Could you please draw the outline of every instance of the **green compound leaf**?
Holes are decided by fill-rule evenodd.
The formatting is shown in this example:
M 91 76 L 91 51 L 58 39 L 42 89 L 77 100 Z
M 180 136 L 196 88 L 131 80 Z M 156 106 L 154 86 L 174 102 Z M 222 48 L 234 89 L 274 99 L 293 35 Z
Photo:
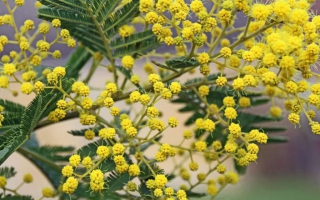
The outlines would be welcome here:
M 84 48 L 86 47 L 78 47 L 69 57 L 69 58 L 66 64 L 65 63 L 66 69 L 66 78 L 70 78 L 79 79 L 77 78 L 81 75 L 79 73 L 80 71 L 85 65 L 91 57 L 92 55 Z
M 265 130 L 261 127 L 257 128 L 257 125 L 254 124 L 259 123 L 264 123 L 271 122 L 280 121 L 283 119 L 281 118 L 275 118 L 268 116 L 263 116 L 249 113 L 239 112 L 238 113 L 237 121 L 238 119 L 241 123 L 242 129 L 242 131 L 247 132 L 251 131 L 253 129 L 260 129 Z M 266 127 L 265 133 L 268 129 L 272 131 L 284 129 L 281 127 Z
M 38 66 L 34 66 L 33 69 L 36 73 L 37 74 L 36 79 L 37 80 L 38 80 L 46 84 L 48 83 L 46 78 L 47 77 L 43 76 L 42 72 L 46 69 L 50 69 L 51 70 L 55 67 L 44 65 L 40 65 Z
M 251 106 L 257 106 L 265 104 L 269 102 L 271 100 L 269 99 L 256 99 L 252 101 L 251 102 Z
M 20 104 L 19 104 L 11 101 L 0 99 L 0 106 L 4 107 L 4 111 L 5 115 L 9 116 L 10 117 L 17 116 L 15 115 L 20 115 L 20 117 L 23 112 L 24 112 L 25 108 L 25 107 Z
M 147 142 L 143 144 L 140 146 L 140 151 L 143 152 L 149 148 L 149 147 L 155 143 L 152 142 Z M 162 139 L 162 135 L 161 135 L 157 137 L 153 140 L 157 142 L 160 141 L 161 137 Z M 134 148 L 131 148 L 130 151 L 131 154 L 134 154 L 135 152 Z
M 110 59 L 111 53 L 113 57 L 122 57 L 125 55 L 132 55 L 136 57 L 141 54 L 147 53 L 157 48 L 161 44 L 157 41 L 157 37 L 149 30 L 134 34 L 126 38 L 119 38 L 112 40 L 115 35 L 118 34 L 120 27 L 131 22 L 139 13 L 139 0 L 133 0 L 125 5 L 124 6 L 120 5 L 122 1 L 118 0 L 108 0 L 104 1 L 96 0 L 85 0 L 81 1 L 69 0 L 39 0 L 44 6 L 38 9 L 38 17 L 50 21 L 54 19 L 60 19 L 62 23 L 62 28 L 67 28 L 72 36 L 79 40 L 86 47 L 95 52 L 97 51 L 102 53 Z M 76 75 L 78 71 L 76 71 L 74 75 Z M 81 64 L 76 66 L 81 66 Z
M 102 145 L 106 145 L 106 143 L 101 139 L 100 139 L 96 141 L 88 144 L 84 146 L 78 150 L 77 149 L 77 154 L 81 156 L 81 158 L 88 156 L 92 157 L 96 155 L 96 151 L 98 147 L 98 146 Z
M 23 133 L 18 126 L 17 128 L 10 129 L 1 135 L 0 136 L 0 164 L 1 164 L 14 152 L 24 143 L 28 140 L 28 133 Z
M 111 193 L 105 192 L 107 190 L 104 190 L 101 192 L 100 193 L 96 192 L 90 192 L 89 190 L 89 186 L 88 184 L 80 183 L 79 184 L 77 188 L 73 194 L 71 195 L 71 199 L 74 200 L 81 200 L 85 199 L 90 200 L 99 200 L 103 199 L 110 200 L 120 200 L 122 199 L 118 196 Z M 62 194 L 62 199 L 70 199 L 70 196 L 66 194 Z
M 115 50 L 113 55 L 116 57 L 122 57 L 126 55 L 132 55 L 133 57 L 137 57 L 139 53 L 144 52 L 149 52 L 149 48 L 152 50 L 160 46 L 160 44 L 157 40 L 157 39 L 151 30 L 148 30 L 141 32 L 128 36 L 130 37 L 123 38 L 121 37 L 114 40 L 110 42 L 111 50 Z
M 143 197 L 147 199 L 152 199 L 153 196 L 152 195 L 151 190 L 146 187 L 146 181 L 142 180 L 141 179 L 141 183 L 138 188 L 138 191 L 142 198 Z
M 3 176 L 7 178 L 7 179 L 12 177 L 15 176 L 16 172 L 17 173 L 13 167 L 1 167 L 0 170 L 0 176 Z
M 18 115 L 14 117 L 9 117 L 5 114 L 3 114 L 5 118 L 3 122 L 1 122 L 2 126 L 0 128 L 0 133 L 6 131 L 10 129 L 17 128 L 19 128 L 21 121 L 21 117 L 17 117 L 22 115 Z
M 267 144 L 276 143 L 285 143 L 289 141 L 289 138 L 284 136 L 269 136 L 268 139 Z
M 203 197 L 208 195 L 204 193 L 198 193 L 190 191 L 186 191 L 187 196 L 190 197 Z
M 227 141 L 227 132 L 226 128 L 220 125 L 218 125 L 214 131 L 210 134 L 209 133 L 206 139 L 206 143 L 208 144 L 212 144 L 214 140 L 218 140 L 222 143 L 223 147 Z
M 46 89 L 37 95 L 29 105 L 25 108 L 23 114 L 22 112 L 22 117 L 20 126 L 8 130 L 1 135 L 0 136 L 0 165 L 15 151 L 29 139 L 31 133 L 36 126 L 39 121 L 44 118 L 47 117 L 50 112 L 55 109 L 57 101 L 64 97 L 62 93 L 52 89 Z M 62 86 L 64 91 L 68 92 L 71 90 L 71 86 L 73 82 L 68 80 L 62 80 Z
M 132 72 L 126 69 L 122 66 L 116 66 L 116 69 L 122 73 L 125 77 L 126 78 L 129 80 L 130 80 L 132 75 L 131 73 Z M 141 91 L 139 92 L 144 92 L 144 90 L 142 86 L 138 84 L 133 84 Z
M 79 14 L 86 15 L 86 13 L 87 11 L 79 1 L 80 0 L 40 0 L 40 2 L 44 5 L 57 9 L 63 9 L 71 11 L 75 11 L 74 12 Z
M 126 55 L 132 55 L 133 57 L 137 57 L 142 54 L 145 54 L 153 50 L 158 48 L 161 44 L 159 43 L 157 38 L 154 35 L 152 38 L 139 42 L 134 43 L 136 44 L 126 45 L 128 46 L 118 48 L 113 51 L 113 57 L 122 57 Z
M 236 170 L 238 174 L 243 175 L 246 173 L 247 169 L 247 167 L 242 166 L 238 165 L 236 160 L 234 159 L 233 158 L 234 167 Z
M 56 189 L 59 187 L 62 176 L 61 172 L 62 166 L 56 164 L 56 163 L 67 162 L 69 158 L 74 150 L 74 148 L 70 146 L 39 146 L 35 143 L 26 143 L 25 145 L 17 150 L 19 153 L 25 157 L 36 166 L 38 167 Z
M 169 60 L 168 60 L 165 62 L 168 67 L 177 69 L 178 68 L 182 68 L 198 66 L 200 65 L 199 63 L 195 58 L 187 59 L 187 57 L 183 56 L 182 57 L 176 58 Z
M 153 178 L 153 174 L 149 168 L 145 163 L 143 163 L 139 166 L 140 168 L 141 174 L 140 172 L 139 178 L 142 180 L 147 180 Z M 160 168 L 157 164 L 153 163 L 150 163 L 150 166 L 155 173 L 158 174 L 164 174 L 164 170 Z
M 30 196 L 7 196 L 3 198 L 0 199 L 7 200 L 32 200 L 34 199 Z
M 110 13 L 109 17 L 104 21 L 101 21 L 103 25 L 103 32 L 110 38 L 117 34 L 120 27 L 123 25 L 127 24 L 133 20 L 139 13 L 139 1 L 137 0 L 133 0 L 129 3 L 128 3 L 120 9 L 113 13 Z M 122 2 L 118 0 L 117 3 L 118 3 Z
M 43 114 L 46 110 L 47 106 L 49 106 L 51 103 L 53 99 L 51 99 L 47 98 L 48 101 L 44 101 L 44 97 L 42 95 L 38 95 L 29 105 L 22 116 L 20 131 L 24 133 L 27 133 L 27 135 L 31 134 L 32 131 L 38 122 L 41 118 Z M 30 116 L 33 116 L 31 119 Z
M 187 105 L 184 107 L 179 109 L 178 111 L 181 112 L 189 112 L 194 110 L 194 107 L 191 105 Z
M 104 172 L 109 172 L 114 170 L 116 166 L 112 158 L 107 158 L 109 159 L 105 159 L 101 164 L 99 167 L 100 170 Z
M 25 110 L 25 107 L 19 104 L 6 100 L 0 99 L 0 107 L 1 105 L 4 109 L 3 113 L 2 114 L 4 117 L 4 121 L 0 123 L 3 125 L 0 128 L 0 133 L 10 129 L 16 128 L 20 126 L 21 121 L 21 117 L 23 114 Z
M 197 111 L 189 118 L 188 119 L 184 124 L 187 126 L 193 124 L 196 120 L 197 118 L 201 118 L 205 117 L 205 115 Z
M 199 84 L 203 82 L 203 78 L 193 78 L 195 79 L 191 79 L 187 81 L 186 82 L 184 85 L 187 86 L 198 84 Z M 207 81 L 213 81 L 217 79 L 220 75 L 218 74 L 211 74 L 207 76 Z
M 175 72 L 178 73 L 178 70 L 167 66 L 160 63 L 154 60 L 150 61 L 157 66 L 161 68 L 167 69 Z M 164 75 L 162 72 L 161 74 L 160 74 L 162 78 Z
M 251 129 L 259 129 L 257 130 L 261 129 L 265 132 L 269 134 L 271 133 L 278 132 L 282 132 L 286 131 L 286 128 L 280 127 L 263 127 L 255 126 L 251 126 Z
M 252 114 L 250 113 L 238 112 L 238 119 L 242 122 L 241 124 L 245 126 L 246 125 L 252 124 L 254 123 L 269 122 L 280 121 L 283 119 L 281 118 L 275 118 L 268 116 L 264 116 Z
M 96 127 L 89 128 L 78 130 L 72 130 L 67 132 L 75 136 L 84 136 L 86 131 L 91 130 L 95 133 L 95 136 L 98 136 L 99 130 L 103 128 L 103 126 L 100 126 L 100 125 Z
M 108 180 L 108 188 L 106 192 L 109 193 L 115 192 L 116 191 L 120 189 L 130 181 L 133 177 L 130 176 L 127 172 L 122 174 L 119 174 L 114 171 L 112 171 L 107 178 Z

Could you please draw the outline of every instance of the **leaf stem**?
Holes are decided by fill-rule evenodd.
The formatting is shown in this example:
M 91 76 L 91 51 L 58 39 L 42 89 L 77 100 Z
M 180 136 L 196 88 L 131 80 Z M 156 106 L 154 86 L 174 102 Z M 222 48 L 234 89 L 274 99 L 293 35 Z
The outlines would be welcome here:
M 89 82 L 93 75 L 95 71 L 98 67 L 100 63 L 99 61 L 95 60 L 93 60 L 92 63 L 90 70 L 87 76 L 83 81 L 85 84 Z
M 149 164 L 147 160 L 143 157 L 141 158 L 142 160 L 147 166 L 151 172 L 154 176 L 155 178 L 156 176 L 156 174 L 152 168 Z
M 104 33 L 102 29 L 102 28 L 97 20 L 95 15 L 93 14 L 92 10 L 87 4 L 85 1 L 80 1 L 90 15 L 90 16 L 94 23 L 96 28 L 97 29 L 100 36 L 103 42 L 105 48 L 107 52 L 107 57 L 110 62 L 111 65 L 113 69 L 114 83 L 118 84 L 117 83 L 117 79 L 118 77 L 117 75 L 117 71 L 115 65 L 115 61 L 112 55 L 112 54 L 111 50 L 109 46 L 109 42 Z
M 47 164 L 57 170 L 60 171 L 62 168 L 56 164 L 52 161 L 33 152 L 28 149 L 24 148 L 25 147 L 21 147 L 16 151 L 22 154 L 24 156 L 30 159 L 31 158 L 33 157 L 34 158 Z
M 194 44 L 196 43 L 193 43 L 191 49 L 191 50 L 188 56 L 187 55 L 187 59 L 191 59 L 194 53 L 196 45 Z

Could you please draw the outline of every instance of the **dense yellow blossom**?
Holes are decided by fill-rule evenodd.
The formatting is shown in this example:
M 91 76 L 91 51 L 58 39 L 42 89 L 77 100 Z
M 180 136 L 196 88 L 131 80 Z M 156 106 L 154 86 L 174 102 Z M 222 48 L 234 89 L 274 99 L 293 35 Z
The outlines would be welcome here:
M 77 13 L 72 19 L 82 18 L 81 23 L 68 30 L 71 18 L 53 17 L 39 23 L 25 18 L 19 26 L 14 16 L 25 5 L 25 0 L 14 0 L 14 7 L 3 1 L 8 12 L 0 15 L 0 27 L 13 28 L 15 35 L 0 35 L 1 62 L 0 67 L 0 88 L 18 96 L 12 85 L 18 84 L 22 94 L 39 95 L 40 107 L 34 106 L 40 114 L 32 118 L 41 120 L 29 123 L 37 128 L 56 122 L 77 118 L 84 127 L 81 131 L 70 133 L 92 141 L 98 136 L 98 140 L 69 156 L 69 163 L 61 168 L 63 178 L 57 192 L 47 187 L 42 190 L 43 198 L 64 194 L 72 195 L 78 187 L 92 193 L 95 198 L 107 191 L 115 173 L 119 176 L 131 176 L 122 186 L 123 193 L 113 192 L 121 198 L 126 198 L 138 191 L 142 194 L 133 177 L 148 189 L 153 198 L 186 200 L 196 185 L 205 184 L 205 192 L 213 198 L 228 184 L 236 184 L 239 180 L 238 174 L 226 167 L 224 161 L 230 158 L 239 166 L 245 167 L 257 161 L 260 145 L 267 143 L 273 136 L 259 127 L 250 130 L 246 121 L 247 109 L 265 101 L 264 96 L 271 102 L 260 112 L 275 120 L 279 120 L 282 116 L 295 126 L 306 126 L 313 134 L 320 135 L 320 123 L 315 119 L 320 107 L 320 88 L 318 68 L 320 51 L 319 42 L 320 16 L 311 11 L 313 0 L 277 0 L 262 3 L 243 0 L 228 0 L 211 2 L 200 0 L 140 0 L 137 5 L 135 1 L 125 0 L 113 5 L 91 5 L 86 9 L 77 5 L 53 5 L 43 2 L 48 7 L 70 8 L 67 13 Z M 77 47 L 68 64 L 44 69 L 47 58 L 59 59 L 63 56 L 56 43 L 61 43 L 71 48 Z M 184 156 L 172 164 L 173 174 L 183 181 L 182 186 L 166 187 L 171 180 L 158 162 L 170 163 L 171 157 Z M 184 121 L 173 115 L 167 115 L 166 110 L 174 108 L 158 102 L 186 104 L 179 111 L 189 113 L 191 117 Z M 6 130 L 11 121 L 11 109 L 5 104 L 0 106 L 0 126 Z M 88 73 L 78 73 L 87 57 L 77 54 L 82 48 L 92 63 Z M 98 86 L 92 83 L 94 74 L 99 72 L 106 78 Z M 0 187 L 9 192 L 6 176 L 0 176 Z M 238 27 L 238 12 L 248 20 L 244 27 Z M 185 123 L 191 127 L 181 132 L 175 127 Z M 31 175 L 24 175 L 23 183 L 31 183 L 33 179 Z M 35 2 L 40 17 L 43 11 L 41 3 Z M 199 163 L 196 154 L 201 155 L 207 163 Z M 149 146 L 157 149 L 154 155 L 149 154 Z M 157 47 L 161 45 L 168 51 L 163 54 Z M 131 13 L 134 9 L 139 9 L 139 16 Z M 51 31 L 56 32 L 51 41 Z M 170 138 L 180 140 L 176 144 Z M 16 50 L 9 50 L 14 44 Z M 202 75 L 194 79 L 198 72 Z M 302 123 L 306 116 L 307 124 Z M 82 35 L 84 25 L 86 29 Z

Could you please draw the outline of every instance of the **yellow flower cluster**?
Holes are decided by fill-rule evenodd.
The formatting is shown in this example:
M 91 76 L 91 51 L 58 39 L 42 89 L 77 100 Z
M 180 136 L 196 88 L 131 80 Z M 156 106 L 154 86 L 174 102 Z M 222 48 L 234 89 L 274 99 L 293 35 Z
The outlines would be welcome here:
M 0 53 L 11 44 L 17 45 L 19 52 L 13 51 L 1 57 L 0 76 L 0 89 L 9 88 L 11 83 L 19 83 L 22 94 L 40 93 L 46 89 L 53 89 L 64 94 L 48 116 L 49 123 L 67 119 L 78 116 L 80 123 L 87 128 L 80 133 L 88 140 L 99 139 L 92 154 L 83 156 L 82 152 L 70 156 L 68 164 L 62 168 L 61 173 L 64 177 L 61 190 L 70 196 L 75 192 L 79 184 L 87 182 L 90 186 L 91 191 L 98 193 L 109 187 L 103 166 L 107 161 L 117 175 L 130 175 L 130 179 L 138 179 L 146 173 L 142 169 L 147 168 L 151 175 L 145 180 L 141 181 L 151 193 L 154 198 L 187 200 L 187 193 L 200 184 L 206 184 L 206 191 L 213 199 L 228 184 L 236 184 L 239 180 L 238 174 L 227 168 L 224 161 L 232 157 L 239 166 L 245 167 L 258 160 L 259 144 L 266 144 L 269 136 L 261 130 L 256 129 L 248 130 L 241 118 L 241 109 L 255 105 L 250 95 L 265 95 L 272 100 L 268 111 L 271 117 L 280 118 L 284 115 L 294 125 L 299 125 L 304 115 L 308 120 L 311 132 L 320 136 L 320 124 L 315 118 L 320 109 L 320 75 L 312 68 L 317 68 L 320 50 L 319 43 L 320 17 L 310 11 L 311 1 L 301 0 L 276 0 L 265 3 L 255 3 L 245 0 L 234 0 L 214 1 L 212 6 L 207 6 L 206 1 L 196 0 L 189 2 L 182 0 L 139 0 L 139 15 L 131 23 L 123 24 L 117 29 L 119 37 L 124 40 L 136 32 L 136 24 L 141 23 L 157 37 L 159 42 L 175 48 L 176 52 L 161 54 L 155 51 L 145 55 L 139 53 L 132 55 L 127 53 L 119 58 L 109 58 L 109 67 L 100 63 L 104 57 L 104 53 L 87 51 L 93 55 L 93 66 L 86 78 L 72 83 L 71 92 L 64 91 L 62 83 L 68 74 L 66 68 L 61 66 L 43 70 L 41 74 L 36 69 L 49 55 L 56 59 L 62 56 L 60 50 L 53 49 L 55 43 L 63 43 L 72 48 L 78 45 L 67 29 L 60 29 L 61 23 L 60 19 L 53 19 L 51 23 L 41 22 L 38 26 L 30 19 L 24 21 L 22 26 L 18 27 L 14 19 L 14 14 L 17 8 L 25 4 L 24 0 L 15 0 L 15 6 L 12 10 L 8 3 L 4 0 L 10 14 L 0 15 L 0 26 L 12 26 L 15 32 L 14 40 L 0 34 Z M 169 129 L 180 126 L 179 120 L 175 116 L 167 117 L 158 101 L 170 101 L 187 103 L 181 111 L 196 110 L 195 117 L 190 118 L 186 124 L 194 124 L 194 128 L 182 131 L 180 144 L 164 143 L 160 138 Z M 170 157 L 185 156 L 186 167 L 174 168 L 173 172 L 186 182 L 179 189 L 167 187 L 168 178 L 152 164 L 167 161 Z M 113 76 L 113 80 L 106 83 L 96 97 L 93 91 L 97 89 L 89 85 L 92 74 L 98 66 L 106 67 Z M 177 79 L 188 72 L 192 75 L 198 67 L 202 78 L 184 85 Z M 245 27 L 235 27 L 236 13 L 241 11 L 248 19 Z M 137 191 L 137 184 L 134 180 L 126 183 L 123 194 L 128 195 Z M 145 60 L 143 68 L 147 75 L 145 83 L 137 72 L 140 56 Z M 158 151 L 150 158 L 146 156 L 145 149 L 153 144 Z M 208 171 L 204 173 L 196 155 L 200 155 L 208 164 Z M 44 188 L 42 192 L 43 197 L 53 197 L 56 192 L 49 188 Z M 0 128 L 5 119 L 6 110 L 0 104 Z M 57 34 L 52 42 L 48 41 L 46 35 L 54 28 Z M 0 188 L 6 189 L 7 181 L 6 177 L 0 175 Z M 120 63 L 125 76 L 119 82 L 119 67 L 114 63 Z M 157 56 L 172 61 L 162 65 L 156 61 Z M 131 112 L 128 112 L 117 102 L 124 99 Z M 33 182 L 33 177 L 28 173 L 22 180 L 26 183 Z M 208 175 L 215 171 L 220 175 L 215 179 L 208 179 Z M 220 89 L 227 92 L 221 92 L 221 96 L 213 96 Z M 124 0 L 115 11 L 130 1 Z M 191 138 L 195 138 L 188 147 L 185 141 L 189 142 Z M 107 117 L 102 113 L 104 109 L 108 111 Z M 192 178 L 193 174 L 197 176 L 196 183 Z M 34 5 L 38 8 L 42 5 L 38 2 Z M 212 71 L 219 73 L 214 77 Z M 229 75 L 230 69 L 235 76 Z M 284 101 L 275 101 L 276 97 Z M 232 38 L 233 33 L 238 37 Z
M 66 74 L 53 74 L 54 72 L 48 74 L 40 77 L 40 75 L 34 67 L 41 65 L 44 59 L 46 59 L 49 55 L 58 60 L 61 56 L 61 52 L 56 49 L 51 51 L 53 45 L 57 43 L 64 43 L 71 47 L 76 47 L 76 41 L 70 37 L 68 30 L 62 30 L 59 34 L 58 30 L 61 25 L 61 21 L 58 19 L 54 19 L 51 24 L 46 22 L 42 22 L 37 26 L 37 31 L 33 31 L 36 26 L 33 20 L 28 19 L 24 21 L 21 27 L 16 23 L 14 16 L 16 13 L 18 7 L 23 7 L 25 2 L 22 0 L 15 0 L 15 7 L 11 8 L 7 1 L 4 2 L 9 14 L 0 15 L 0 26 L 10 26 L 13 28 L 15 36 L 13 40 L 9 39 L 6 35 L 0 35 L 0 52 L 7 48 L 7 44 L 14 44 L 18 46 L 21 52 L 11 51 L 8 55 L 4 54 L 1 58 L 2 65 L 0 65 L 0 88 L 10 88 L 10 83 L 17 83 L 21 84 L 20 90 L 24 94 L 30 95 L 32 92 L 39 93 L 44 90 L 45 86 L 43 78 L 47 78 L 48 84 L 58 84 L 58 78 L 62 77 Z M 51 42 L 48 41 L 46 35 L 50 32 L 51 26 L 56 30 L 57 34 L 55 39 Z M 17 95 L 17 92 L 12 90 L 13 95 Z M 59 67 L 54 69 L 59 72 Z M 18 74 L 23 74 L 20 78 Z M 39 2 L 35 5 L 38 7 Z M 33 43 L 37 44 L 33 47 Z M 40 37 L 38 41 L 35 40 Z
M 104 188 L 104 175 L 101 170 L 97 169 L 98 170 L 93 170 L 90 175 L 90 187 L 92 191 L 97 192 L 102 191 Z

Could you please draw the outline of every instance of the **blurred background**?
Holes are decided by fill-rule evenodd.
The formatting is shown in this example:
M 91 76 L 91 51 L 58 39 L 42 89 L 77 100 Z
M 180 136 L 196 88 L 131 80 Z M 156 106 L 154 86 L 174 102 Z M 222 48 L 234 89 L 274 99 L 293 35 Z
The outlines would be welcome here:
M 229 186 L 215 199 L 225 200 L 229 199 L 242 200 L 298 200 L 302 199 L 307 200 L 320 199 L 320 136 L 316 136 L 311 133 L 306 117 L 302 117 L 301 122 L 301 127 L 297 126 L 297 128 L 283 120 L 280 126 L 286 127 L 288 130 L 280 134 L 290 138 L 289 143 L 277 144 L 273 144 L 261 146 L 257 163 L 250 164 L 246 174 L 240 178 L 240 182 L 234 186 Z M 31 194 L 36 198 L 41 197 L 41 191 L 43 187 L 50 187 L 50 184 L 40 172 L 24 158 L 15 152 L 2 166 L 11 166 L 16 167 L 17 175 L 9 180 L 8 187 L 13 188 L 20 184 L 25 173 L 32 173 L 34 176 L 34 182 L 23 186 L 19 191 L 23 194 Z M 78 120 L 70 120 L 64 122 L 45 127 L 37 130 L 36 135 L 39 141 L 40 145 L 72 145 L 76 147 L 80 147 L 88 143 L 85 139 L 71 136 L 67 131 L 77 129 L 81 126 Z M 187 114 L 182 115 L 176 111 L 182 106 L 161 101 L 159 107 L 168 109 L 163 111 L 165 119 L 175 115 L 179 120 L 180 124 L 178 128 L 164 133 L 163 141 L 179 142 L 182 134 L 182 131 L 186 129 L 182 123 L 191 115 Z M 26 19 L 32 19 L 37 23 L 41 21 L 36 18 L 36 11 L 34 7 L 34 0 L 28 0 L 23 8 L 18 8 L 16 16 L 16 23 L 22 25 Z M 17 102 L 27 106 L 33 97 L 21 94 L 17 97 L 13 97 L 10 92 L 0 89 L 0 98 Z M 89 86 L 96 87 L 102 87 L 107 79 L 111 77 L 108 71 L 104 69 L 98 69 Z M 62 59 L 58 60 L 47 59 L 43 64 L 50 66 L 64 65 L 71 50 L 63 45 L 52 48 L 61 50 L 63 55 Z M 12 28 L 5 26 L 0 26 L 0 35 L 6 35 L 11 39 L 13 36 Z M 263 114 L 268 114 L 268 105 L 251 111 Z M 6 46 L 4 52 L 0 53 L 0 57 L 5 54 L 14 49 L 15 46 Z M 6 14 L 7 10 L 0 1 L 0 15 Z M 312 8 L 316 14 L 320 8 L 320 2 L 314 4 Z M 141 64 L 138 63 L 135 68 L 135 72 L 139 73 L 139 67 L 143 63 L 141 60 Z M 89 65 L 81 73 L 83 78 L 88 71 Z M 122 102 L 117 102 L 116 105 L 122 108 L 126 105 Z M 237 23 L 246 23 L 240 15 Z M 229 161 L 227 168 L 232 169 L 233 163 Z M 173 183 L 176 188 L 180 185 L 179 180 Z M 198 187 L 199 192 L 204 191 L 206 187 Z M 179 80 L 186 80 L 191 77 L 184 76 Z M 55 38 L 54 32 L 47 37 Z M 20 90 L 18 86 L 11 88 L 14 90 Z M 92 96 L 96 96 L 100 92 L 93 92 Z M 196 78 L 200 74 L 196 74 L 191 76 Z M 160 49 L 164 52 L 168 51 L 164 48 Z M 216 178 L 216 174 L 212 174 L 212 178 Z M 141 74 L 145 74 L 141 68 Z M 279 126 L 279 123 L 271 124 Z M 165 164 L 170 165 L 169 160 Z M 13 0 L 8 1 L 13 4 Z M 153 154 L 153 150 L 149 153 Z

